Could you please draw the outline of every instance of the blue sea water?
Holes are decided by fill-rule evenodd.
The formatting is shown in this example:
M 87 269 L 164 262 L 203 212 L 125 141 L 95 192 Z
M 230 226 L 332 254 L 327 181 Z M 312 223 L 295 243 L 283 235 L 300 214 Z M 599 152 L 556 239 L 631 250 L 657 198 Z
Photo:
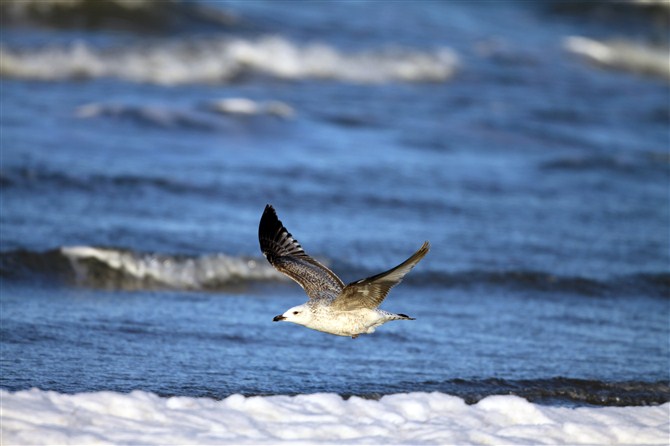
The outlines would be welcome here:
M 475 400 L 490 393 L 515 393 L 533 400 L 604 404 L 653 404 L 670 400 L 670 93 L 668 80 L 653 74 L 603 69 L 569 52 L 563 42 L 572 35 L 604 41 L 625 39 L 667 45 L 669 15 L 663 9 L 606 3 L 569 8 L 562 2 L 253 2 L 175 3 L 165 12 L 148 1 L 141 13 L 119 17 L 75 4 L 67 17 L 15 7 L 3 29 L 1 45 L 0 387 L 12 390 L 34 387 L 65 392 L 144 389 L 166 395 L 213 396 L 326 392 L 362 395 L 438 390 Z M 300 287 L 276 274 L 258 251 L 258 221 L 266 203 L 274 204 L 280 218 L 308 253 L 327 263 L 346 283 L 396 266 L 428 239 L 433 249 L 381 306 L 417 319 L 386 324 L 372 335 L 350 340 L 271 321 L 273 316 L 307 300 Z

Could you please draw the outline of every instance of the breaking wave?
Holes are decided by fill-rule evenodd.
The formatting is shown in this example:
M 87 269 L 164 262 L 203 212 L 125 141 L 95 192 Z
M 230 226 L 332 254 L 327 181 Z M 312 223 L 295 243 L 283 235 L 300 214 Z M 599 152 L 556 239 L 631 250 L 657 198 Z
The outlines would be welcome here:
M 182 129 L 211 130 L 217 128 L 217 122 L 207 117 L 189 110 L 177 110 L 164 107 L 154 106 L 149 106 L 129 105 L 109 103 L 90 103 L 79 106 L 75 111 L 75 116 L 79 118 L 86 119 L 102 117 L 106 117 L 129 121 L 144 125 L 167 129 Z
M 122 290 L 157 289 L 175 289 L 208 291 L 227 290 L 241 286 L 270 281 L 288 281 L 287 277 L 279 273 L 261 257 L 239 257 L 216 254 L 196 256 L 140 252 L 125 249 L 83 246 L 69 246 L 40 252 L 24 250 L 14 250 L 0 253 L 0 276 L 20 280 L 34 277 L 60 281 L 67 284 L 94 288 Z M 642 273 L 619 276 L 604 280 L 582 277 L 560 276 L 548 272 L 519 270 L 505 271 L 471 271 L 458 272 L 438 271 L 417 271 L 405 278 L 405 283 L 410 286 L 452 288 L 467 288 L 487 286 L 513 290 L 527 290 L 541 292 L 561 292 L 587 296 L 617 295 L 628 296 L 643 295 L 664 298 L 670 297 L 670 273 Z M 335 268 L 336 272 L 348 277 L 361 277 L 373 275 L 375 271 L 361 271 L 359 266 L 339 263 Z M 319 259 L 329 265 L 329 260 Z
M 246 98 L 223 98 L 211 103 L 208 108 L 214 112 L 226 115 L 241 116 L 266 115 L 275 116 L 281 118 L 288 119 L 294 116 L 295 110 L 289 105 L 283 102 L 274 100 L 262 101 L 256 101 Z
M 670 58 L 668 46 L 655 46 L 623 40 L 599 41 L 583 37 L 573 36 L 565 39 L 564 46 L 568 51 L 583 57 L 587 61 L 605 68 L 621 70 L 660 77 L 670 81 Z
M 286 103 L 274 100 L 258 101 L 247 98 L 223 98 L 189 109 L 176 109 L 154 105 L 139 105 L 95 102 L 81 105 L 75 111 L 75 116 L 82 119 L 101 118 L 112 118 L 164 129 L 178 129 L 211 130 L 220 129 L 222 124 L 219 114 L 230 117 L 273 117 L 283 119 L 291 119 L 295 113 L 294 109 Z
M 0 258 L 0 275 L 7 277 L 24 277 L 35 276 L 54 279 L 77 285 L 95 288 L 132 290 L 161 288 L 195 290 L 222 290 L 252 282 L 287 280 L 263 259 L 233 257 L 220 254 L 197 256 L 185 256 L 134 252 L 129 250 L 83 246 L 69 246 L 42 252 L 35 252 L 20 250 L 3 253 Z
M 80 41 L 67 46 L 56 46 L 21 50 L 0 46 L 0 76 L 50 81 L 87 78 L 112 77 L 132 81 L 169 85 L 191 83 L 219 84 L 255 75 L 289 80 L 318 79 L 360 83 L 405 82 L 440 82 L 451 78 L 457 66 L 457 57 L 451 49 L 446 48 L 430 51 L 398 48 L 352 53 L 343 52 L 329 45 L 314 43 L 300 46 L 280 36 L 267 36 L 254 39 L 232 38 L 214 38 L 207 40 L 156 41 L 135 47 L 102 49 Z
M 421 286 L 434 286 L 438 285 L 447 288 L 468 288 L 486 286 L 492 286 L 505 289 L 544 292 L 560 292 L 588 296 L 604 296 L 608 295 L 627 296 L 635 296 L 644 295 L 665 298 L 670 297 L 670 273 L 639 273 L 617 276 L 604 280 L 586 277 L 557 275 L 549 272 L 528 270 L 515 270 L 481 271 L 471 270 L 458 272 L 423 272 L 419 271 L 406 278 L 405 282 Z

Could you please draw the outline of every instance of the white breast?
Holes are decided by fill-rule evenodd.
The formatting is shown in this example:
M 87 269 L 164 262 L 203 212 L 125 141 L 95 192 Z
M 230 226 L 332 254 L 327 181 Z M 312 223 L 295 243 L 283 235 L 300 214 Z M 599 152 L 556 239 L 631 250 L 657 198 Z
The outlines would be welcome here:
M 342 336 L 352 336 L 364 333 L 372 333 L 376 327 L 384 323 L 385 319 L 383 315 L 375 310 L 363 309 L 351 311 L 335 312 L 327 309 L 316 312 L 313 319 L 307 327 L 319 331 Z

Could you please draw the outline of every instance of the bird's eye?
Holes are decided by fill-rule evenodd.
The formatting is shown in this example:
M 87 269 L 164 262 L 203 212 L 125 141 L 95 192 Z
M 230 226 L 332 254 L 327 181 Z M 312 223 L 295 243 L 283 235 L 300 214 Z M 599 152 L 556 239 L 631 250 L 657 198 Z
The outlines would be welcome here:
M 294 311 L 293 314 L 293 315 L 297 315 L 299 312 L 298 311 Z

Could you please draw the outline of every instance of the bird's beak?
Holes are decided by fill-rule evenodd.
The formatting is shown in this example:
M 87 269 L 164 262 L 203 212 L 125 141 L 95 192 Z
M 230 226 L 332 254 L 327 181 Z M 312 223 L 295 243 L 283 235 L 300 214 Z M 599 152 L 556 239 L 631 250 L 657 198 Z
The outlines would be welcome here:
M 287 319 L 282 315 L 278 315 L 273 318 L 273 321 L 278 322 L 276 321 L 281 321 Z

